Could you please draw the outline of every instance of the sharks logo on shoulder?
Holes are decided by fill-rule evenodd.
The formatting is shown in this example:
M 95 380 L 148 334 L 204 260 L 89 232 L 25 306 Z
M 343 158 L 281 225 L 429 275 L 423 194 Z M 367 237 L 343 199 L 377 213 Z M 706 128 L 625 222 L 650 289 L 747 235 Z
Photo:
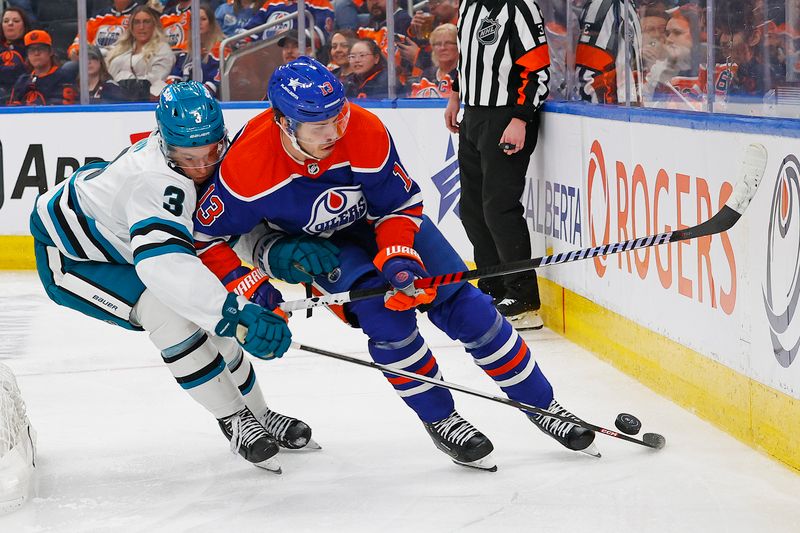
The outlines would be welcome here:
M 303 230 L 307 233 L 326 237 L 330 235 L 336 230 L 346 227 L 366 216 L 367 210 L 367 205 L 360 186 L 345 186 L 326 190 L 316 198 L 312 205 L 310 218 Z

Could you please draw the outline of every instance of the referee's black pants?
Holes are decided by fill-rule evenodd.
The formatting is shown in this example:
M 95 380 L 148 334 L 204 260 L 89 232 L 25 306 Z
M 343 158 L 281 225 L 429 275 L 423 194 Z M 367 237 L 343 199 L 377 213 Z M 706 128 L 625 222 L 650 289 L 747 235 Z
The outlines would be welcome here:
M 539 118 L 527 126 L 525 147 L 509 157 L 498 146 L 503 132 L 512 118 L 512 107 L 467 106 L 460 124 L 458 156 L 461 182 L 460 215 L 468 237 L 474 248 L 475 261 L 478 268 L 531 258 L 530 236 L 521 201 L 529 161 L 537 141 Z M 532 271 L 479 280 L 478 285 L 480 289 L 496 298 L 512 298 L 532 303 L 538 309 L 540 301 L 536 273 Z

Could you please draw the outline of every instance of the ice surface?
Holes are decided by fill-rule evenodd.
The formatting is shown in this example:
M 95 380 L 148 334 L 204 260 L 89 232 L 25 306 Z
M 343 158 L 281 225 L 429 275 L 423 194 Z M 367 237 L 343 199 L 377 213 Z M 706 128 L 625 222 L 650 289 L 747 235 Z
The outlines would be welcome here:
M 548 330 L 524 335 L 564 406 L 587 420 L 610 429 L 618 412 L 631 412 L 642 420 L 644 432 L 663 433 L 669 444 L 659 452 L 599 435 L 596 441 L 604 456 L 600 460 L 561 448 L 512 408 L 456 393 L 458 411 L 493 440 L 499 472 L 491 473 L 460 468 L 436 450 L 417 419 L 377 371 L 293 350 L 279 361 L 254 363 L 271 407 L 309 422 L 323 451 L 279 453 L 284 472 L 281 477 L 253 467 L 230 453 L 214 419 L 178 387 L 145 334 L 126 332 L 47 301 L 34 273 L 0 273 L 0 356 L 15 372 L 39 437 L 38 496 L 22 510 L 0 519 L 0 532 L 180 531 L 500 531 L 795 532 L 800 530 L 800 476 L 700 420 Z M 311 320 L 298 313 L 290 321 L 296 341 L 366 358 L 366 339 L 360 332 L 348 329 L 326 311 L 316 311 Z M 445 379 L 496 394 L 496 388 L 456 344 L 422 318 L 421 328 L 440 363 Z

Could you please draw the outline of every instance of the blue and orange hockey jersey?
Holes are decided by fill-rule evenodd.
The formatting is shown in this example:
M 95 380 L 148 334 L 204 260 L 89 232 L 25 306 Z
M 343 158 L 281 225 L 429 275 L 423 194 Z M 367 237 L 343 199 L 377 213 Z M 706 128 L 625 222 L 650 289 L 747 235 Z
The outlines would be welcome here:
M 377 116 L 351 103 L 350 121 L 344 136 L 338 140 L 331 155 L 321 161 L 310 160 L 300 163 L 288 155 L 281 143 L 279 126 L 274 122 L 274 113 L 270 109 L 250 120 L 235 139 L 212 182 L 199 201 L 195 217 L 195 236 L 198 252 L 206 265 L 221 278 L 240 265 L 239 260 L 227 245 L 221 246 L 218 237 L 247 234 L 265 221 L 271 228 L 291 235 L 306 234 L 326 237 L 357 224 L 373 224 L 378 250 L 393 245 L 412 245 L 422 219 L 422 195 L 418 186 L 407 174 L 400 161 L 391 135 Z
M 267 0 L 244 27 L 248 30 L 263 24 L 280 20 L 297 12 L 297 4 L 295 0 Z M 317 32 L 321 40 L 322 45 L 328 44 L 334 25 L 334 9 L 330 0 L 307 0 L 305 4 L 307 11 L 313 15 Z M 260 34 L 253 35 L 250 40 L 268 39 L 278 34 L 297 27 L 296 18 L 283 24 L 276 24 Z
M 165 10 L 159 19 L 162 25 L 169 45 L 175 51 L 186 51 L 191 33 L 191 15 L 189 7 L 182 9 L 177 5 Z
M 128 27 L 130 17 L 133 10 L 137 7 L 137 3 L 134 2 L 126 9 L 120 12 L 113 7 L 108 7 L 99 11 L 87 21 L 87 40 L 89 44 L 98 46 L 102 49 L 107 50 L 116 43 Z M 77 35 L 68 50 L 69 54 L 77 53 L 79 39 Z
M 53 66 L 49 72 L 41 76 L 32 73 L 21 76 L 14 86 L 8 101 L 8 105 L 25 105 L 29 106 L 40 105 L 71 105 L 76 103 L 77 95 L 74 85 L 75 77 L 75 72 L 63 67 Z

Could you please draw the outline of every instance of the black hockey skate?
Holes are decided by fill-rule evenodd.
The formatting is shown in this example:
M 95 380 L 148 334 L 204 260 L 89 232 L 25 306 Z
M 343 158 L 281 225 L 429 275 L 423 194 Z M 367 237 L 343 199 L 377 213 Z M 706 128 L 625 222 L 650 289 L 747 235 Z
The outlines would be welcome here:
M 497 310 L 511 323 L 513 327 L 519 331 L 530 330 L 537 330 L 542 329 L 544 324 L 539 314 L 539 310 L 534 308 L 534 304 L 517 299 L 509 298 L 505 298 L 496 305 Z
M 281 470 L 280 464 L 273 458 L 279 451 L 278 444 L 266 431 L 249 409 L 247 407 L 230 416 L 217 421 L 223 433 L 230 442 L 232 453 L 239 453 L 243 458 L 257 466 L 279 474 Z
M 569 422 L 542 415 L 528 415 L 529 419 L 546 434 L 550 436 L 570 450 L 579 451 L 597 457 L 602 456 L 593 442 L 595 437 L 594 431 L 575 425 L 583 421 L 561 406 L 554 398 L 547 409 L 549 412 L 575 420 L 576 423 Z
M 488 471 L 496 471 L 497 467 L 489 454 L 494 450 L 491 441 L 457 413 L 453 411 L 447 418 L 433 423 L 424 422 L 425 427 L 437 448 L 447 454 L 456 464 Z
M 280 447 L 291 450 L 306 449 L 322 449 L 311 437 L 312 430 L 307 424 L 300 420 L 278 413 L 267 408 L 266 413 L 258 419 L 271 437 L 276 440 Z

